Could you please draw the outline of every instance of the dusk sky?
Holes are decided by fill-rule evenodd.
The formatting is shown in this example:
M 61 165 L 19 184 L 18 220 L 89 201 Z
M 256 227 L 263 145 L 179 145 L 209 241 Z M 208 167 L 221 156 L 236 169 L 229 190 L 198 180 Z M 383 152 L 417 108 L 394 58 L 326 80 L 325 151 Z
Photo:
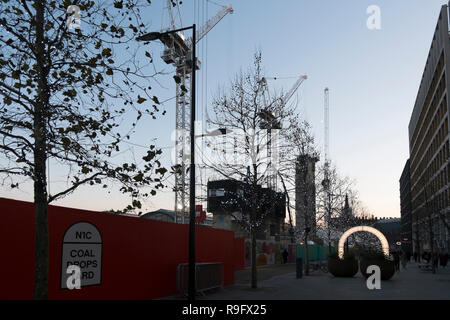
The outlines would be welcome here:
M 298 109 L 312 126 L 318 148 L 323 149 L 323 91 L 326 86 L 330 91 L 330 156 L 341 174 L 355 180 L 355 189 L 360 193 L 360 199 L 370 213 L 380 217 L 400 217 L 399 180 L 404 165 L 409 156 L 408 143 L 408 125 L 440 10 L 446 2 L 442 0 L 339 0 L 287 0 L 279 1 L 257 0 L 236 0 L 232 5 L 234 13 L 225 17 L 196 47 L 203 67 L 198 73 L 197 93 L 198 109 L 197 118 L 205 120 L 205 108 L 211 110 L 210 103 L 219 86 L 226 87 L 237 72 L 250 66 L 256 50 L 261 50 L 265 72 L 268 77 L 290 77 L 272 81 L 268 84 L 279 90 L 289 90 L 300 74 L 307 74 L 308 78 L 292 99 L 298 99 Z M 131 142 L 142 146 L 157 137 L 156 145 L 163 148 L 165 166 L 170 165 L 172 141 L 171 136 L 175 126 L 175 103 L 173 99 L 163 104 L 167 114 L 141 124 Z M 114 190 L 109 193 L 98 188 L 85 187 L 54 204 L 94 210 L 122 209 L 129 201 Z M 160 83 L 153 86 L 154 93 L 162 102 L 175 96 L 175 85 L 173 81 L 174 68 L 163 63 L 160 57 L 163 45 L 155 42 L 146 49 L 151 52 L 157 68 L 171 73 L 158 79 Z M 196 22 L 199 26 L 219 9 L 212 1 L 182 1 L 181 10 L 184 27 Z M 168 189 L 145 202 L 144 210 L 174 209 L 174 193 Z M 162 1 L 155 0 L 146 11 L 144 18 L 155 31 L 161 30 Z M 6 186 L 0 186 L 0 196 L 30 201 L 33 199 L 31 184 L 25 184 L 20 191 L 12 191 Z M 369 5 L 377 5 L 381 10 L 381 30 L 369 30 L 365 24 L 369 16 L 365 11 Z M 50 188 L 57 189 L 66 184 L 58 165 L 50 162 Z M 137 154 L 142 148 L 129 145 Z M 228 4 L 220 0 L 215 3 Z

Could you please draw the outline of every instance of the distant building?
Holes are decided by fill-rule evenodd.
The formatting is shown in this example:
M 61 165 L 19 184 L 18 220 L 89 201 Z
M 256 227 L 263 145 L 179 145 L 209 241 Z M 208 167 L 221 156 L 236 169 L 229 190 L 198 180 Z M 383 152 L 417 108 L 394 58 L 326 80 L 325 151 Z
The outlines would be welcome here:
M 175 222 L 175 215 L 174 211 L 170 210 L 163 209 L 159 209 L 159 210 L 151 212 L 146 213 L 140 216 L 141 218 L 169 222 Z
M 400 196 L 401 218 L 401 246 L 403 251 L 412 253 L 412 219 L 411 194 L 410 171 L 410 160 L 408 159 L 406 163 L 400 179 Z
M 346 195 L 343 207 L 340 211 L 339 215 L 335 217 L 331 217 L 330 224 L 333 229 L 340 232 L 344 232 L 350 228 L 359 225 L 363 225 L 369 222 L 365 220 L 363 221 L 359 221 L 363 219 L 353 216 L 353 210 L 349 204 L 348 195 Z
M 442 250 L 448 251 L 449 241 L 450 207 L 449 177 L 450 173 L 449 153 L 450 89 L 450 46 L 448 12 L 448 6 L 443 4 L 437 24 L 409 124 L 410 177 L 411 189 L 413 251 L 429 250 L 433 247 L 435 251 Z
M 296 225 L 298 232 L 303 233 L 306 227 L 310 228 L 309 238 L 313 240 L 316 239 L 316 199 L 315 176 L 315 163 L 320 160 L 316 157 L 305 155 L 297 157 L 295 181 L 295 203 Z
M 400 249 L 398 245 L 401 241 L 401 218 L 384 218 L 382 219 L 378 219 L 372 226 L 382 232 L 386 238 L 391 248 Z
M 351 220 L 353 217 L 353 210 L 350 206 L 349 204 L 348 195 L 346 194 L 344 205 L 344 206 L 342 209 L 342 211 L 341 216 L 346 220 Z
M 172 210 L 160 209 L 155 211 L 146 213 L 140 216 L 141 218 L 169 222 L 178 223 L 182 223 L 181 218 L 182 217 L 178 217 L 177 221 L 175 221 L 175 212 Z M 205 221 L 204 221 L 198 224 L 203 225 L 211 226 L 213 223 L 212 218 L 208 217 L 207 217 Z

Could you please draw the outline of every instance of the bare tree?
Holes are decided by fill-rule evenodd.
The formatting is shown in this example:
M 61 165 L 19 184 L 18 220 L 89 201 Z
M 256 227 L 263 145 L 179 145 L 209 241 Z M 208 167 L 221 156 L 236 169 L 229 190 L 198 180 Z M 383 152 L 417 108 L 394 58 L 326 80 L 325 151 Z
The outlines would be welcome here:
M 333 164 L 329 162 L 328 169 L 324 164 L 319 167 L 316 183 L 317 187 L 317 223 L 318 229 L 325 232 L 325 238 L 329 248 L 329 253 L 331 253 L 331 243 L 333 238 L 336 238 L 336 235 L 340 233 L 343 227 L 347 225 L 348 221 L 344 221 L 343 225 L 339 224 L 339 217 L 342 211 L 346 195 L 350 192 L 353 182 L 347 177 L 341 177 Z M 327 173 L 328 183 L 323 182 Z
M 161 150 L 150 143 L 146 154 L 138 161 L 120 164 L 113 163 L 110 158 L 119 152 L 132 133 L 138 120 L 145 115 L 155 118 L 159 110 L 159 100 L 149 92 L 155 75 L 150 52 L 145 52 L 146 57 L 138 58 L 138 47 L 135 38 L 145 32 L 145 26 L 140 15 L 142 4 L 135 0 L 109 1 L 40 1 L 16 0 L 0 2 L 0 95 L 2 103 L 0 107 L 0 174 L 9 179 L 11 187 L 19 187 L 17 177 L 24 176 L 30 178 L 34 183 L 36 239 L 34 299 L 44 299 L 48 298 L 48 204 L 73 192 L 81 185 L 98 185 L 108 188 L 109 184 L 115 181 L 120 183 L 122 192 L 130 195 L 132 200 L 127 209 L 141 208 L 139 198 L 155 194 L 158 188 L 163 187 L 162 178 L 166 172 L 158 160 Z M 47 194 L 46 162 L 50 158 L 68 168 L 68 180 L 72 184 L 66 189 L 57 191 L 53 194 Z M 127 129 L 126 122 L 133 122 Z M 140 187 L 147 187 L 143 192 Z
M 291 227 L 291 234 L 297 242 L 301 241 L 305 243 L 305 274 L 308 275 L 309 270 L 308 234 L 316 235 L 316 225 L 315 214 L 310 216 L 309 213 L 315 213 L 315 207 L 316 203 L 315 194 L 315 171 L 312 172 L 315 166 L 315 162 L 319 160 L 319 153 L 316 147 L 309 123 L 301 119 L 300 115 L 294 113 L 288 120 L 288 124 L 285 130 L 281 130 L 281 135 L 286 142 L 282 147 L 280 157 L 279 176 L 282 183 L 282 189 L 287 198 L 289 216 Z M 296 221 L 296 229 L 292 227 L 291 208 L 296 214 L 296 218 L 298 217 L 303 221 Z M 311 181 L 308 181 L 308 175 L 311 175 Z M 296 211 L 303 215 L 299 216 Z
M 252 252 L 252 271 L 251 288 L 257 288 L 256 249 L 256 237 L 258 232 L 264 229 L 267 216 L 274 215 L 275 210 L 284 210 L 285 206 L 283 202 L 285 195 L 281 192 L 277 192 L 272 182 L 280 174 L 284 174 L 277 163 L 272 162 L 273 157 L 270 150 L 282 149 L 273 138 L 282 127 L 282 121 L 286 122 L 293 114 L 293 108 L 285 104 L 282 99 L 282 95 L 274 93 L 268 97 L 261 60 L 261 53 L 257 52 L 254 57 L 253 67 L 244 72 L 240 72 L 231 83 L 230 89 L 220 91 L 213 102 L 214 115 L 208 124 L 227 132 L 227 143 L 215 148 L 214 159 L 206 165 L 212 173 L 210 177 L 236 181 L 239 185 L 238 191 L 227 195 L 228 203 L 222 203 L 223 208 L 233 209 L 237 212 L 231 214 L 250 235 Z M 281 144 L 286 143 L 280 138 Z M 283 209 L 279 208 L 280 202 Z

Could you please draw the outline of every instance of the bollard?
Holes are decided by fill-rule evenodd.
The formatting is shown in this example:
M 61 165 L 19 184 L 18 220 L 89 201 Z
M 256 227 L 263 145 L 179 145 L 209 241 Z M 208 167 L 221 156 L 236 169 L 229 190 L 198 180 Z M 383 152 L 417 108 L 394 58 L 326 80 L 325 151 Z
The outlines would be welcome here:
M 297 258 L 296 261 L 296 277 L 297 279 L 302 278 L 303 272 L 303 263 L 302 258 Z

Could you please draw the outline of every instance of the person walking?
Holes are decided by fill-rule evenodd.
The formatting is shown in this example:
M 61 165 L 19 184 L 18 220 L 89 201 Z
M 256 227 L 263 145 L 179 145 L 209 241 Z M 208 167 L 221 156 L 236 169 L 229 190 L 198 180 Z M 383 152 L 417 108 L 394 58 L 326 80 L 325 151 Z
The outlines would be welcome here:
M 432 260 L 432 262 L 434 266 L 435 270 L 438 269 L 438 255 L 437 253 L 433 253 Z
M 283 263 L 286 264 L 288 260 L 288 255 L 289 255 L 286 249 L 285 248 L 282 254 L 283 259 Z
M 416 250 L 413 254 L 414 258 L 414 260 L 417 264 L 418 260 L 418 255 Z
M 424 252 L 423 255 L 423 259 L 426 260 L 427 264 L 431 263 L 430 262 L 430 258 L 431 258 L 429 253 L 428 252 Z
M 406 269 L 406 267 L 408 260 L 408 254 L 404 252 L 403 253 L 401 257 L 401 261 L 403 269 L 407 270 Z
M 400 271 L 400 267 L 398 266 L 400 266 L 399 259 L 400 261 L 399 253 L 396 251 L 395 250 L 393 254 L 394 258 L 394 263 L 395 269 L 396 271 Z
M 442 250 L 439 254 L 439 263 L 441 267 L 443 267 L 444 257 L 444 253 Z

